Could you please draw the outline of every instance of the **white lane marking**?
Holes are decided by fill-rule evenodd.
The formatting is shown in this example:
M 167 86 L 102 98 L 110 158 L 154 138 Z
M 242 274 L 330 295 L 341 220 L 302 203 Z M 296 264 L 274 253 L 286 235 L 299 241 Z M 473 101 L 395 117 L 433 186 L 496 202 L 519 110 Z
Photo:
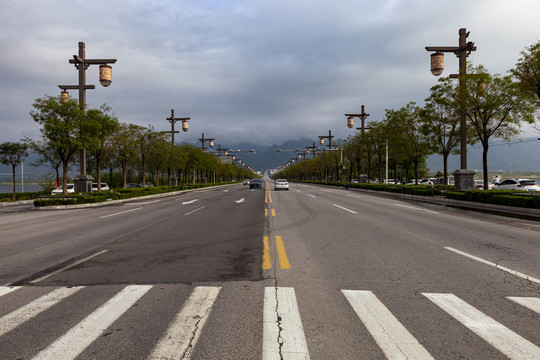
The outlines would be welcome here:
M 37 283 L 55 275 L 71 268 L 91 259 L 100 255 L 108 251 L 109 250 L 103 250 L 99 252 L 82 259 L 55 271 L 45 275 L 37 279 L 30 281 L 32 283 Z
M 94 341 L 124 313 L 131 307 L 145 294 L 153 287 L 150 285 L 129 285 L 87 317 L 76 325 L 65 334 L 59 338 L 37 355 L 33 360 L 42 360 L 49 359 L 53 360 L 60 359 L 74 359 L 87 347 Z
M 229 192 L 229 190 L 223 190 L 223 192 Z
M 354 211 L 341 206 L 336 204 L 331 204 L 334 206 L 349 212 L 354 214 L 358 213 Z
M 412 209 L 420 211 L 423 211 L 436 214 L 439 214 L 439 212 L 430 210 L 417 207 L 405 205 L 397 203 L 394 203 L 394 205 L 401 207 Z
M 0 319 L 0 337 L 32 318 L 53 306 L 65 298 L 75 293 L 85 287 L 73 287 L 69 288 L 59 288 L 49 293 L 6 315 Z
M 540 284 L 540 279 L 535 278 L 533 277 L 519 272 L 497 264 L 483 259 L 467 253 L 450 247 L 445 247 L 445 249 L 449 250 L 456 253 L 475 260 L 490 266 L 492 266 L 500 270 L 507 272 L 511 274 L 539 284 Z
M 371 291 L 347 290 L 341 290 L 354 310 L 375 340 L 388 359 L 434 359 L 430 354 L 383 304 Z
M 183 202 L 182 201 L 182 205 L 190 204 L 194 203 L 198 201 L 198 199 L 194 199 L 194 200 Z
M 461 323 L 511 359 L 540 359 L 540 348 L 478 310 L 473 307 L 453 294 L 444 294 L 424 293 L 422 294 Z
M 201 206 L 203 207 L 200 207 L 196 209 L 185 214 L 186 216 L 196 212 L 204 208 L 206 206 Z
M 540 314 L 540 298 L 528 297 L 506 297 L 509 299 L 539 314 Z
M 309 196 L 313 198 L 315 198 L 317 197 L 311 194 L 306 194 Z
M 155 200 L 145 202 L 141 202 L 127 203 L 124 205 L 143 205 L 150 204 L 162 201 L 159 199 Z
M 289 359 L 296 360 L 301 360 L 309 359 L 309 354 L 299 313 L 295 293 L 293 288 L 281 287 L 276 288 L 272 287 L 265 287 L 263 318 L 263 360 Z
M 22 287 L 20 286 L 16 286 L 12 287 L 8 285 L 0 287 L 0 297 L 18 289 Z
M 221 288 L 219 287 L 196 287 L 183 307 L 164 334 L 159 341 L 148 359 L 153 360 L 181 359 L 189 358 L 196 344 Z
M 136 208 L 128 210 L 127 210 L 120 212 L 107 215 L 101 216 L 100 215 L 100 219 L 114 216 L 130 212 L 140 210 L 144 207 L 138 207 L 140 208 Z
M 241 198 L 241 199 L 234 202 L 238 203 L 244 203 L 246 201 L 245 198 Z

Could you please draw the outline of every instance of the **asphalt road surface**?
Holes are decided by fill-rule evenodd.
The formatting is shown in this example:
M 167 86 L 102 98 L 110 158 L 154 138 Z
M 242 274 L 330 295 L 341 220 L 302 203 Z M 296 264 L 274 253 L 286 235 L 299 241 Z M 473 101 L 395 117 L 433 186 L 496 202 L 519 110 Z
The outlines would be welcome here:
M 353 191 L 292 183 L 290 191 L 275 192 L 270 181 L 265 188 L 252 190 L 240 184 L 188 192 L 164 198 L 143 199 L 94 208 L 30 212 L 28 206 L 4 208 L 0 214 L 0 359 L 433 359 L 540 359 L 540 223 L 368 195 Z

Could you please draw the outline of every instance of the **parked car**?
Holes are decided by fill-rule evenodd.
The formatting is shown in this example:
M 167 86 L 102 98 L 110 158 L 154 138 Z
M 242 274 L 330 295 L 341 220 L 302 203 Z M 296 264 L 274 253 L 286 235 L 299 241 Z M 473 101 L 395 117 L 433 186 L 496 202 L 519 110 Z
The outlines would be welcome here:
M 101 190 L 104 191 L 109 191 L 110 189 L 107 183 L 101 183 Z M 92 191 L 98 191 L 98 184 L 96 183 L 92 183 Z
M 243 184 L 244 185 L 250 185 L 250 180 L 248 179 L 244 179 Z
M 127 183 L 126 186 L 126 188 L 136 188 L 141 187 L 141 185 L 137 183 Z
M 256 188 L 261 189 L 262 187 L 262 180 L 259 178 L 252 178 L 250 182 L 250 189 L 252 189 Z
M 497 189 L 509 189 L 529 191 L 540 191 L 540 187 L 535 180 L 527 179 L 508 179 L 501 182 L 497 187 Z
M 285 179 L 277 179 L 275 182 L 274 186 L 274 190 L 289 190 L 289 185 L 287 180 Z
M 474 180 L 475 186 L 474 188 L 476 189 L 483 190 L 484 188 L 484 181 L 482 180 Z M 493 183 L 489 182 L 488 181 L 488 185 L 487 189 L 490 190 L 492 190 L 495 186 Z
M 51 193 L 51 195 L 54 195 L 63 194 L 63 189 L 61 185 L 59 188 L 54 189 Z M 67 184 L 67 192 L 68 194 L 73 193 L 75 193 L 75 189 L 74 184 Z

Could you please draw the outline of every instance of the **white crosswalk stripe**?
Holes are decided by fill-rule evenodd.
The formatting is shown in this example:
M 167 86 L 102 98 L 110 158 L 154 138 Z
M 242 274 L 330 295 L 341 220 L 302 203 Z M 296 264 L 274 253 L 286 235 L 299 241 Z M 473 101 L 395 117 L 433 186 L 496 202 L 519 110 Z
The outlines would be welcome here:
M 342 292 L 388 359 L 434 359 L 425 349 L 393 315 L 371 291 L 342 290 Z
M 511 359 L 521 360 L 528 359 L 540 359 L 540 348 L 494 320 L 460 299 L 453 294 L 440 294 L 424 293 L 425 296 L 453 317 Z
M 154 287 L 150 285 L 130 285 L 125 287 L 100 306 L 95 304 L 98 308 L 62 335 L 39 346 L 25 358 L 42 359 L 73 359 L 80 355 L 118 320 L 128 312 L 149 311 L 142 306 L 134 306 L 144 295 L 149 296 L 143 304 L 152 303 L 151 299 L 159 294 L 158 290 L 148 293 Z M 181 309 L 169 313 L 171 321 L 166 330 L 147 345 L 148 360 L 190 358 L 197 347 L 198 340 L 205 335 L 205 325 L 219 307 L 221 287 L 199 286 L 193 289 L 185 302 L 176 306 Z M 285 359 L 289 360 L 309 359 L 310 355 L 300 313 L 294 287 L 265 287 L 264 292 L 262 339 L 262 360 Z M 432 359 L 438 355 L 429 353 L 424 346 L 429 344 L 421 344 L 373 292 L 364 290 L 340 290 L 350 307 L 344 310 L 353 314 L 351 321 L 363 324 L 377 345 L 388 359 Z M 516 333 L 453 294 L 423 293 L 426 298 L 457 321 L 454 326 L 463 326 L 463 331 L 471 331 L 510 359 L 540 359 L 540 347 Z M 21 307 L 0 317 L 0 338 L 27 334 L 20 325 L 27 324 L 33 327 L 32 320 L 42 313 L 60 311 L 54 307 L 61 302 L 78 302 L 82 296 L 70 297 L 83 289 L 89 295 L 92 288 L 71 287 L 54 289 Z M 540 314 L 540 297 L 506 297 L 509 301 Z M 0 287 L 0 311 L 4 301 L 18 303 L 24 288 Z M 144 331 L 144 325 L 139 324 L 131 331 Z M 34 328 L 40 332 L 40 324 Z M 438 348 L 429 343 L 431 349 Z M 132 317 L 126 315 L 123 321 Z M 122 351 L 117 348 L 110 351 Z M 425 318 L 427 324 L 431 319 Z M 423 343 L 429 340 L 421 339 Z M 260 358 L 260 354 L 253 357 Z

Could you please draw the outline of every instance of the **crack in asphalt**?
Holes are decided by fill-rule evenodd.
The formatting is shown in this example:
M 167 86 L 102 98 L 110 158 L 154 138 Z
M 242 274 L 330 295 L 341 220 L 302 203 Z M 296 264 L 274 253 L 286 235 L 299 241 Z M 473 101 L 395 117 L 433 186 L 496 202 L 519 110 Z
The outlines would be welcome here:
M 212 306 L 208 307 L 205 312 L 205 314 L 201 316 L 200 315 L 196 315 L 192 318 L 197 319 L 197 320 L 195 324 L 195 327 L 190 338 L 189 343 L 185 351 L 181 355 L 180 359 L 189 359 L 193 350 L 193 343 L 195 340 L 199 331 L 199 325 L 202 320 L 206 317 L 208 317 L 211 311 L 212 311 L 217 300 L 217 297 L 216 299 L 212 301 Z M 205 299 L 208 300 L 208 298 Z

